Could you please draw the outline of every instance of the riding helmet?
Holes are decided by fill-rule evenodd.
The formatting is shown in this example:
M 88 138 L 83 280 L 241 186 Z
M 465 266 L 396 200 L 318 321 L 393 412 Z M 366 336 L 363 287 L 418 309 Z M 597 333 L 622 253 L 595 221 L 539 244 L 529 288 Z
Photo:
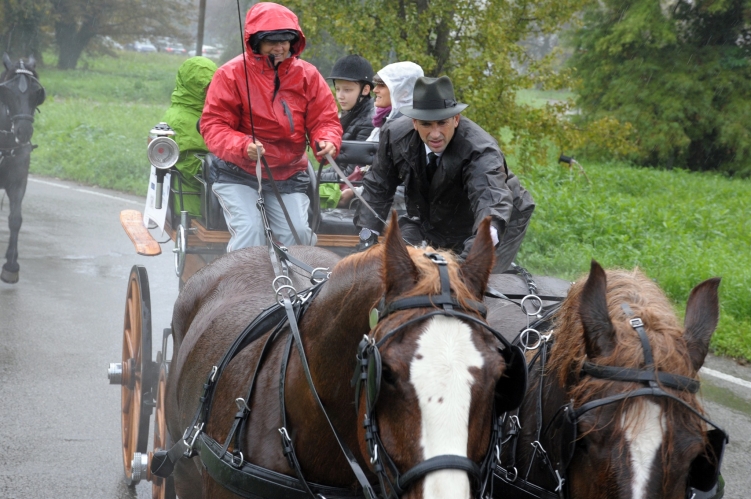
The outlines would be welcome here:
M 259 53 L 260 43 L 263 40 L 272 42 L 285 41 L 289 41 L 292 46 L 294 45 L 299 38 L 298 32 L 294 30 L 273 30 L 271 31 L 260 31 L 250 36 L 249 44 L 254 53 Z
M 362 82 L 370 85 L 371 89 L 373 88 L 373 81 L 374 73 L 371 63 L 361 56 L 352 54 L 338 59 L 334 65 L 328 78 L 332 80 L 344 80 L 358 82 Z

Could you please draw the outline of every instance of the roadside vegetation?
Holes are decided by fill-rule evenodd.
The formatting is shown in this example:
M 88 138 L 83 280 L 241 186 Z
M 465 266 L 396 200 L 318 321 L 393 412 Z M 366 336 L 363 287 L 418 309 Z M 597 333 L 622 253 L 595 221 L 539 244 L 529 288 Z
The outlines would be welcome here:
M 635 167 L 625 163 L 596 163 L 581 159 L 591 184 L 575 168 L 571 170 L 554 163 L 532 167 L 511 156 L 509 165 L 536 199 L 538 205 L 518 260 L 534 273 L 573 279 L 587 271 L 592 258 L 607 267 L 640 268 L 663 287 L 681 310 L 692 287 L 711 276 L 722 276 L 720 326 L 712 345 L 716 353 L 751 360 L 751 223 L 747 209 L 751 183 L 748 179 L 734 179 L 718 174 Z M 146 160 L 146 139 L 149 129 L 158 122 L 167 107 L 177 69 L 185 57 L 162 54 L 123 53 L 117 58 L 82 58 L 77 71 L 54 70 L 54 56 L 45 57 L 46 66 L 40 69 L 40 78 L 49 95 L 37 119 L 34 142 L 40 146 L 32 155 L 31 173 L 62 178 L 136 194 L 145 195 L 149 166 Z M 525 91 L 516 98 L 531 105 L 543 105 L 548 101 L 569 97 L 564 93 Z

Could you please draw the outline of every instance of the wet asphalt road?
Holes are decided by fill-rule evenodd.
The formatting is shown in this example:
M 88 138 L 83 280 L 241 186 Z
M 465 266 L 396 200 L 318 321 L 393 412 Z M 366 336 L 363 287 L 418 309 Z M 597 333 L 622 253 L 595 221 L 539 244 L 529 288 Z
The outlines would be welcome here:
M 119 223 L 119 212 L 124 209 L 143 209 L 143 199 L 109 191 L 41 178 L 31 178 L 24 204 L 24 219 L 19 246 L 21 270 L 20 282 L 14 285 L 0 283 L 0 498 L 35 498 L 118 499 L 151 497 L 150 484 L 143 482 L 134 490 L 124 486 L 120 437 L 120 388 L 107 384 L 107 364 L 120 361 L 124 304 L 127 278 L 133 264 L 145 265 L 149 273 L 156 351 L 162 328 L 169 326 L 172 306 L 178 293 L 178 281 L 174 274 L 170 243 L 162 245 L 164 253 L 158 257 L 138 257 Z M 727 359 L 709 358 L 706 366 L 712 370 L 702 375 L 706 412 L 731 434 L 723 466 L 727 499 L 746 498 L 751 490 L 751 378 L 751 370 Z M 0 254 L 4 254 L 8 239 L 7 198 L 0 212 Z M 729 382 L 718 377 L 716 372 L 734 376 Z

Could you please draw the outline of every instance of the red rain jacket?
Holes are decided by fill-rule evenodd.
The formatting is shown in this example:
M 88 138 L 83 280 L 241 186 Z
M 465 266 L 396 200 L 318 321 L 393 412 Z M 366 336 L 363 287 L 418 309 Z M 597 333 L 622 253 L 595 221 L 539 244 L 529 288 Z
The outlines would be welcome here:
M 229 61 L 218 69 L 209 87 L 200 123 L 201 133 L 210 151 L 223 160 L 231 162 L 255 175 L 255 162 L 247 157 L 247 146 L 252 140 L 250 116 L 247 96 L 244 57 L 246 61 L 252 108 L 252 114 L 256 137 L 264 146 L 266 159 L 276 180 L 284 180 L 307 168 L 306 133 L 315 142 L 325 140 L 334 144 L 339 151 L 341 144 L 342 130 L 337 113 L 337 107 L 331 91 L 323 77 L 313 65 L 298 58 L 305 46 L 305 38 L 295 14 L 281 5 L 268 2 L 255 4 L 247 13 L 245 25 L 245 53 Z M 252 52 L 247 41 L 256 31 L 295 30 L 299 33 L 299 39 L 291 48 L 292 55 L 279 64 L 275 70 L 268 58 Z M 275 97 L 274 90 L 278 73 L 279 87 Z M 264 168 L 262 177 L 268 177 Z

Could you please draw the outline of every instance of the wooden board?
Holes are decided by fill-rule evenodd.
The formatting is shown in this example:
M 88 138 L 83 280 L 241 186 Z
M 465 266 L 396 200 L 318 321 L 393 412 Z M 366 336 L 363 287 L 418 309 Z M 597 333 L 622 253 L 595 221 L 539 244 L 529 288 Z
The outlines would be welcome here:
M 195 237 L 198 240 L 204 243 L 222 243 L 226 244 L 230 238 L 229 232 L 225 231 L 211 231 L 205 228 L 199 221 L 194 219 L 191 226 L 196 229 L 196 233 L 189 236 L 188 244 L 192 243 L 191 237 Z M 355 235 L 346 235 L 324 234 L 317 234 L 318 240 L 316 245 L 326 247 L 355 247 L 359 242 L 359 237 Z
M 161 248 L 158 242 L 156 241 L 143 224 L 143 217 L 140 211 L 134 210 L 123 210 L 120 214 L 120 221 L 126 233 L 133 243 L 137 253 L 146 256 L 155 256 L 161 254 Z
M 196 229 L 195 233 L 189 234 L 187 242 L 189 246 L 195 246 L 200 244 L 217 243 L 225 244 L 229 242 L 230 234 L 228 231 L 223 231 L 209 230 L 196 219 L 191 219 L 191 228 Z M 320 234 L 317 234 L 318 240 L 316 245 L 324 247 L 355 247 L 359 242 L 359 237 L 355 235 Z M 174 231 L 170 226 L 167 229 L 174 241 Z

